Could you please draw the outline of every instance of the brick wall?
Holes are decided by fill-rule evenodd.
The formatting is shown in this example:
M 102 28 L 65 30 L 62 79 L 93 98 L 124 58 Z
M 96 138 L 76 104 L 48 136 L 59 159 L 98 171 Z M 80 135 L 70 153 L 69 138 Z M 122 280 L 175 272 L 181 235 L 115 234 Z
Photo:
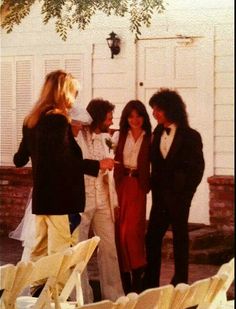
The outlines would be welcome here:
M 0 167 L 0 235 L 7 235 L 10 231 L 14 230 L 19 223 L 24 214 L 25 208 L 32 183 L 31 168 L 22 168 L 4 167 Z
M 25 208 L 32 183 L 31 168 L 0 167 L 0 234 L 4 234 L 7 235 L 10 231 L 14 230 L 19 223 L 24 214 Z M 234 231 L 234 176 L 213 176 L 208 178 L 208 181 L 210 189 L 210 224 L 215 227 L 227 231 Z
M 222 229 L 230 231 L 234 230 L 234 176 L 213 176 L 208 178 L 208 181 L 210 189 L 210 224 L 218 228 L 218 229 Z

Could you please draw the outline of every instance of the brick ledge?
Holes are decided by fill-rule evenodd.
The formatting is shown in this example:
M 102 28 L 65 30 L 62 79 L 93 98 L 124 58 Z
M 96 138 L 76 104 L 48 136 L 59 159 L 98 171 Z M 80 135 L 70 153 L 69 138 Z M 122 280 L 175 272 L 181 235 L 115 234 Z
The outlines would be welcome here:
M 207 180 L 210 185 L 234 185 L 234 176 L 228 175 L 217 175 L 209 177 L 208 178 Z

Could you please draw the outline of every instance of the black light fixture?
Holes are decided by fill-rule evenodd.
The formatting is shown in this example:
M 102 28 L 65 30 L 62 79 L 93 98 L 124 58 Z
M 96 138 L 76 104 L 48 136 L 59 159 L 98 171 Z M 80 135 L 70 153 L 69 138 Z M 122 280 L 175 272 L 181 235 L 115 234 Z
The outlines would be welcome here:
M 114 58 L 114 54 L 115 55 L 119 54 L 120 50 L 120 40 L 117 36 L 117 34 L 112 31 L 109 35 L 110 35 L 106 40 L 108 45 L 111 50 L 111 58 Z

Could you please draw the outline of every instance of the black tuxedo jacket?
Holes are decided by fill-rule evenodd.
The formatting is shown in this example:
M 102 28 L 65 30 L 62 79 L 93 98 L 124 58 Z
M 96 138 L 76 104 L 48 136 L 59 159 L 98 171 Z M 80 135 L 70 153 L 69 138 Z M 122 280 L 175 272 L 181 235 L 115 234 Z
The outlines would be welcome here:
M 83 159 L 81 150 L 74 138 L 72 132 L 71 127 L 66 117 L 60 114 L 49 114 L 41 117 L 37 125 L 33 128 L 23 127 L 23 137 L 21 143 L 17 152 L 14 156 L 14 164 L 18 167 L 24 166 L 31 158 L 32 164 L 33 183 L 32 204 L 32 211 L 34 214 L 49 215 L 75 214 L 83 212 L 85 205 L 85 196 L 84 173 L 93 176 L 97 176 L 99 169 L 99 162 L 95 160 L 91 160 Z
M 160 195 L 166 195 L 169 199 L 171 205 L 174 198 L 180 199 L 190 205 L 194 193 L 203 176 L 204 168 L 204 159 L 202 149 L 202 142 L 200 134 L 195 130 L 189 127 L 185 128 L 177 128 L 172 144 L 166 158 L 164 159 L 160 151 L 160 141 L 163 130 L 163 125 L 158 125 L 154 131 L 153 141 L 151 148 L 151 186 L 153 199 L 153 203 L 156 203 Z

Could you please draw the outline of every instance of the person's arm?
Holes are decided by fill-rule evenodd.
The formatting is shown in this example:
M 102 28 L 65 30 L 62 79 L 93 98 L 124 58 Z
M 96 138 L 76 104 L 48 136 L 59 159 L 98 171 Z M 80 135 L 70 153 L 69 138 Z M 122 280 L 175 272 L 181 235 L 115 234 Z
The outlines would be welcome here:
M 187 174 L 186 185 L 186 190 L 194 193 L 201 180 L 203 176 L 205 165 L 203 153 L 203 147 L 202 140 L 200 134 L 196 131 L 192 131 L 192 133 L 189 137 L 188 142 L 188 151 L 187 158 L 188 156 L 186 167 Z
M 112 136 L 111 139 L 112 142 L 115 148 L 117 147 L 120 133 L 119 131 L 115 131 Z
M 112 170 L 114 166 L 114 160 L 110 158 L 106 158 L 99 161 L 97 160 L 86 159 L 83 159 L 83 168 L 84 174 L 86 174 L 92 176 L 97 177 L 99 170 L 99 169 L 104 170 L 109 169 L 107 170 Z
M 13 158 L 13 161 L 16 167 L 21 167 L 25 165 L 29 162 L 29 153 L 26 141 L 26 130 L 27 130 L 25 126 L 24 125 L 22 132 L 23 136 L 17 152 L 15 154 Z
M 80 121 L 72 120 L 71 123 L 71 127 L 74 138 L 75 136 L 76 138 L 80 130 L 82 130 L 83 126 L 81 122 Z

